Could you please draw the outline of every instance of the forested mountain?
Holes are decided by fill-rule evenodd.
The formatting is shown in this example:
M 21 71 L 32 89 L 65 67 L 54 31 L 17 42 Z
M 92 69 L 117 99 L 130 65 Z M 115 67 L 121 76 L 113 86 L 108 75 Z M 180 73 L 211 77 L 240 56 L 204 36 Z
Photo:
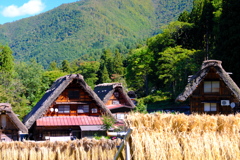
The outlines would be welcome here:
M 110 49 L 117 48 L 120 53 L 126 53 L 128 49 L 136 47 L 136 43 L 140 43 L 155 34 L 160 33 L 160 26 L 166 25 L 171 21 L 176 20 L 180 13 L 186 10 L 190 11 L 192 7 L 192 0 L 107 0 L 82 0 L 76 2 L 62 5 L 54 9 L 36 16 L 19 20 L 15 22 L 0 25 L 0 43 L 4 44 L 8 44 L 13 51 L 13 54 L 16 61 L 27 61 L 32 58 L 34 58 L 39 62 L 46 67 L 53 61 L 60 62 L 67 60 L 71 61 L 75 59 L 94 60 L 99 59 L 103 49 L 111 48 Z

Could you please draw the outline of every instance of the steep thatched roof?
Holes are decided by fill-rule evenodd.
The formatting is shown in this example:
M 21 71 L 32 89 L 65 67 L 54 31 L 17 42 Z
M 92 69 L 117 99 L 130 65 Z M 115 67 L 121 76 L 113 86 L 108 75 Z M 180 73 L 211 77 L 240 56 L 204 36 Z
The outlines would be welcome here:
M 216 71 L 216 75 L 217 73 L 226 85 L 232 92 L 237 99 L 240 100 L 240 90 L 239 88 L 232 79 L 227 72 L 223 69 L 221 64 L 222 62 L 218 60 L 206 60 L 208 61 L 204 61 L 202 64 L 201 70 L 191 77 L 186 87 L 185 88 L 184 92 L 181 93 L 176 99 L 176 101 L 180 101 L 181 102 L 186 100 L 193 92 L 202 81 L 208 73 L 212 66 Z
M 13 124 L 15 124 L 16 128 L 18 128 L 18 130 L 24 133 L 28 133 L 28 129 L 24 125 L 19 119 L 16 115 L 12 110 L 12 108 L 10 104 L 8 103 L 0 103 L 0 113 L 5 113 L 10 119 Z
M 99 84 L 95 86 L 94 91 L 103 102 L 104 103 L 106 104 L 107 102 L 113 94 L 116 90 L 117 91 L 122 95 L 123 95 L 123 97 L 127 103 L 128 103 L 131 108 L 134 108 L 135 106 L 132 101 L 124 90 L 122 84 L 120 83 L 102 83 L 104 84 Z
M 106 108 L 104 104 L 99 98 L 93 91 L 86 83 L 84 80 L 82 75 L 78 74 L 70 74 L 72 75 L 68 75 L 61 77 L 55 81 L 49 90 L 47 90 L 45 94 L 42 98 L 36 105 L 28 115 L 24 118 L 23 122 L 28 129 L 33 125 L 35 121 L 43 116 L 43 115 L 52 104 L 65 89 L 73 80 L 77 80 L 79 82 L 77 82 L 89 95 L 94 101 L 98 107 L 99 106 L 102 110 L 103 112 L 113 117 L 114 117 L 110 111 Z

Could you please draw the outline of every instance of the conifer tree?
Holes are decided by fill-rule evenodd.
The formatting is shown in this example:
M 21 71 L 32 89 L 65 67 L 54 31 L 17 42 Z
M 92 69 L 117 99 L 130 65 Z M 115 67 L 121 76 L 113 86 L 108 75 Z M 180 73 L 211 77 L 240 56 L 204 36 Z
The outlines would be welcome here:
M 105 65 L 103 65 L 103 67 L 101 79 L 100 81 L 103 83 L 108 83 L 112 81 L 110 80 L 108 71 Z
M 63 60 L 62 65 L 61 71 L 62 70 L 64 72 L 65 72 L 69 73 L 71 69 L 70 66 L 69 61 L 65 60 Z
M 103 54 L 100 59 L 100 65 L 98 73 L 97 71 L 98 79 L 97 83 L 102 83 L 111 82 L 110 77 L 110 75 L 111 77 L 113 73 L 114 74 L 113 56 L 112 52 L 108 49 L 109 50 L 105 50 L 104 49 Z
M 12 51 L 9 46 L 0 45 L 0 72 L 4 72 L 10 74 L 12 74 L 14 66 L 14 59 L 12 55 Z
M 58 69 L 57 64 L 55 61 L 52 61 L 49 66 L 49 70 L 51 71 L 56 70 Z
M 124 70 L 122 57 L 119 51 L 117 50 L 116 49 L 113 61 L 114 70 L 114 74 L 119 74 L 117 75 L 123 76 Z
M 240 33 L 240 11 L 239 9 L 240 5 L 239 0 L 223 0 L 222 3 L 222 13 L 220 17 L 219 28 L 219 32 L 217 35 L 216 47 L 215 58 L 223 61 L 223 66 L 225 70 L 233 72 L 232 78 L 233 78 L 236 83 L 240 86 L 240 72 L 237 66 L 240 66 L 240 60 L 239 62 L 240 56 L 240 49 L 239 45 Z

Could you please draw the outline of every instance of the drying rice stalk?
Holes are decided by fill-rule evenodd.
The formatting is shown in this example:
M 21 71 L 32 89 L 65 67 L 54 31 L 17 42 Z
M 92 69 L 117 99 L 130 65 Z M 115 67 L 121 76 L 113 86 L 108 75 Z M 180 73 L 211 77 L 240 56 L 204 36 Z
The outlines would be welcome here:
M 134 159 L 143 160 L 193 160 L 205 159 L 210 160 L 224 160 L 226 159 L 231 160 L 240 159 L 240 123 L 240 114 L 227 116 L 221 115 L 197 115 L 171 114 L 163 113 L 147 114 L 133 113 L 127 116 L 126 121 L 127 126 L 133 128 L 132 139 L 133 139 L 132 148 Z
M 0 159 L 3 160 L 92 160 L 112 160 L 117 150 L 116 146 L 120 144 L 120 140 L 112 140 L 100 139 L 102 140 L 88 139 L 84 138 L 84 139 L 72 141 L 64 142 L 57 141 L 55 142 L 32 142 L 28 141 L 22 142 L 0 142 Z

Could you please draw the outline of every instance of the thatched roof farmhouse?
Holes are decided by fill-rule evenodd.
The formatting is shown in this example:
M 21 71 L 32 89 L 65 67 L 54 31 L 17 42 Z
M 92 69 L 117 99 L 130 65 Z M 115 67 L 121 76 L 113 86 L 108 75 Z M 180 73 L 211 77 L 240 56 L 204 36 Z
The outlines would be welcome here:
M 220 113 L 225 114 L 229 114 L 237 110 L 240 100 L 240 89 L 232 79 L 229 74 L 231 74 L 224 70 L 221 64 L 222 62 L 218 60 L 208 60 L 203 62 L 201 68 L 195 75 L 191 76 L 186 86 L 184 91 L 175 99 L 181 102 L 186 101 L 189 97 L 191 112 L 204 113 L 218 114 Z
M 89 128 L 92 131 L 99 130 L 99 126 L 102 125 L 101 115 L 104 114 L 114 117 L 109 110 L 90 87 L 85 82 L 82 75 L 78 74 L 72 74 L 61 77 L 54 82 L 49 90 L 47 90 L 45 94 L 28 115 L 24 118 L 23 122 L 35 137 L 34 139 L 38 140 L 44 139 L 45 136 L 66 136 L 70 134 L 70 132 L 74 132 L 79 139 L 83 136 L 83 130 L 87 132 Z M 85 126 L 92 126 L 88 128 Z
M 116 113 L 125 113 L 130 111 L 135 108 L 135 106 L 132 101 L 128 95 L 125 91 L 121 83 L 102 83 L 104 84 L 99 84 L 95 86 L 94 91 L 103 102 L 110 111 L 115 114 Z
M 10 104 L 8 103 L 0 103 L 0 135 L 1 141 L 6 141 L 19 140 L 21 132 L 22 133 L 27 134 L 28 132 L 28 130 L 24 125 L 19 119 L 16 114 L 12 111 L 12 108 Z

